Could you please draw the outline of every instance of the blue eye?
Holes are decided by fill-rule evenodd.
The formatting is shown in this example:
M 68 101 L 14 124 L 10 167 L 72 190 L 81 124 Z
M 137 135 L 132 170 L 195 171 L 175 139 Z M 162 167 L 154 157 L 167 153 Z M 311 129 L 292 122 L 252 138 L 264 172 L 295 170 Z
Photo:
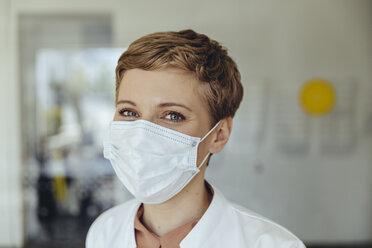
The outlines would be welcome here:
M 136 113 L 130 110 L 126 109 L 123 109 L 119 111 L 119 113 L 121 116 L 128 117 L 136 117 L 140 116 Z
M 182 114 L 175 112 L 172 112 L 168 113 L 165 117 L 165 119 L 167 119 L 171 121 L 176 121 L 174 122 L 185 120 L 185 118 Z

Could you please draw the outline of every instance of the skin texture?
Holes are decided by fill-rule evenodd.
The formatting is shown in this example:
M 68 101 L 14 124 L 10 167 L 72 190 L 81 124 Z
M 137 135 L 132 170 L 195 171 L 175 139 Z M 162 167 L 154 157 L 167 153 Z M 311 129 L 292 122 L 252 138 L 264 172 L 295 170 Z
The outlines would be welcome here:
M 168 67 L 158 70 L 148 71 L 137 69 L 132 69 L 125 72 L 118 91 L 114 121 L 133 121 L 139 119 L 143 119 L 188 135 L 202 138 L 212 127 L 212 119 L 207 105 L 199 90 L 201 82 L 196 79 L 192 74 L 172 67 Z M 200 218 L 208 208 L 212 198 L 205 187 L 204 178 L 206 166 L 206 161 L 198 173 L 182 191 L 172 198 L 162 204 L 144 204 L 144 213 L 142 219 L 143 224 L 151 231 L 160 236 L 196 218 Z M 199 166 L 208 152 L 217 153 L 223 149 L 230 135 L 232 126 L 232 117 L 227 117 L 221 121 L 213 132 L 199 145 L 197 162 Z

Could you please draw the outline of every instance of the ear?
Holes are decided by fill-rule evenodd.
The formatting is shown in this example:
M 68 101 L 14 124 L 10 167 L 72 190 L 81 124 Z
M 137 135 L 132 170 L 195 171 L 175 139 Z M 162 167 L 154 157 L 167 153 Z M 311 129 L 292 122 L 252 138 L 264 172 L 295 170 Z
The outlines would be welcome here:
M 232 130 L 232 117 L 227 117 L 223 119 L 222 119 L 214 132 L 213 138 L 209 146 L 209 152 L 214 154 L 220 152 L 224 147 L 228 141 Z

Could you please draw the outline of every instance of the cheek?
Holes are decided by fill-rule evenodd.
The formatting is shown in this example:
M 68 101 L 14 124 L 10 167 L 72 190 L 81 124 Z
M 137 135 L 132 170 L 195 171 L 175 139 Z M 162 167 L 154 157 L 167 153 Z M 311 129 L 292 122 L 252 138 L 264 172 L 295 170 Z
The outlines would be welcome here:
M 203 140 L 203 142 L 199 144 L 198 148 L 197 157 L 197 166 L 199 166 L 201 162 L 202 162 L 204 158 L 207 155 L 208 151 L 209 146 L 208 148 L 208 146 L 209 142 L 208 144 L 208 139 L 204 139 L 206 140 Z

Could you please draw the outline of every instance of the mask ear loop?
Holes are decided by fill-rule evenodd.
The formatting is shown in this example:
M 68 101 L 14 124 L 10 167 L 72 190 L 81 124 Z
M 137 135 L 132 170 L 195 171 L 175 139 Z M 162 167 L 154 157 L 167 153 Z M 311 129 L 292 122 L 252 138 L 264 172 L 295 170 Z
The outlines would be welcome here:
M 220 122 L 219 120 L 212 129 L 198 142 L 200 143 L 207 137 L 208 137 L 209 134 L 213 132 L 216 127 L 217 127 Z M 205 156 L 203 160 L 197 168 L 200 169 L 201 167 L 205 162 L 208 158 L 211 153 L 209 151 L 206 156 Z
M 211 153 L 209 151 L 206 156 L 205 156 L 203 160 L 197 168 L 200 169 L 207 159 Z
M 207 137 L 208 137 L 209 134 L 214 131 L 214 130 L 218 125 L 220 122 L 219 120 L 212 129 L 202 138 L 201 139 L 199 142 L 200 143 Z

